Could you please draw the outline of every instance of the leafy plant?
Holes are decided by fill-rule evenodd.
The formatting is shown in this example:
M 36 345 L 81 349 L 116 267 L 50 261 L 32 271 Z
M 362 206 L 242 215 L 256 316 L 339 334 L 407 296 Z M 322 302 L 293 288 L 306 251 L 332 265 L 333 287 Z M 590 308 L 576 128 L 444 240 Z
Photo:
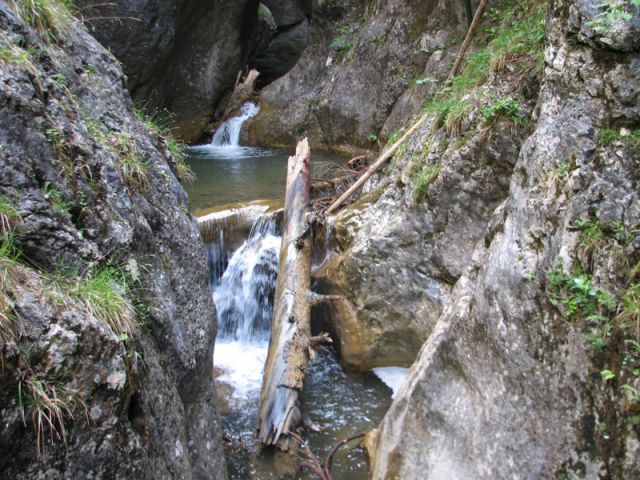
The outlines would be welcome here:
M 352 43 L 349 40 L 345 34 L 338 36 L 334 38 L 329 47 L 334 50 L 339 56 L 345 53 L 352 47 Z
M 610 380 L 616 377 L 615 373 L 610 370 L 606 369 L 605 369 L 600 372 L 603 380 L 606 381 Z
M 562 308 L 563 314 L 570 318 L 580 316 L 590 320 L 598 320 L 603 318 L 605 313 L 610 313 L 616 311 L 617 303 L 614 297 L 606 290 L 593 284 L 591 276 L 580 272 L 575 272 L 571 275 L 566 275 L 562 270 L 561 264 L 556 264 L 547 274 L 548 295 L 551 304 Z
M 494 123 L 497 118 L 502 115 L 513 119 L 519 125 L 526 123 L 520 112 L 520 105 L 518 101 L 511 97 L 507 97 L 496 101 L 487 106 L 483 107 L 481 111 L 485 120 L 489 124 Z
M 586 24 L 598 33 L 604 33 L 611 29 L 613 22 L 620 20 L 626 22 L 633 20 L 633 15 L 629 10 L 629 6 L 633 7 L 636 9 L 640 8 L 640 0 L 630 0 L 628 5 L 623 1 L 606 1 L 599 4 L 597 7 L 603 11 L 594 19 Z
M 599 134 L 598 141 L 600 147 L 607 147 L 620 142 L 632 155 L 636 156 L 640 155 L 640 129 L 636 129 L 632 130 L 623 128 L 621 129 L 613 129 L 610 128 L 606 129 L 602 129 Z

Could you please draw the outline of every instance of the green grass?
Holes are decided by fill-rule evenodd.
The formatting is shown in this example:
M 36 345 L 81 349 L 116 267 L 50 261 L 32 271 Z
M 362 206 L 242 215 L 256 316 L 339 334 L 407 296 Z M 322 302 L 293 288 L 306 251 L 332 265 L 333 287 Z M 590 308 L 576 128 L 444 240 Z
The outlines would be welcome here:
M 58 0 L 10 0 L 16 11 L 23 19 L 26 23 L 35 29 L 46 42 L 53 43 L 57 42 L 61 37 L 61 35 L 68 31 L 71 20 L 71 15 L 68 8 L 69 3 Z
M 13 296 L 11 293 L 11 288 L 18 283 L 21 277 L 17 264 L 19 255 L 14 246 L 14 236 L 12 231 L 3 234 L 0 240 L 0 349 L 0 361 L 2 358 L 2 344 L 9 342 L 14 342 L 19 336 L 20 330 L 18 320 L 15 313 Z
M 412 177 L 412 180 L 414 184 L 414 200 L 417 202 L 421 201 L 425 196 L 429 187 L 439 174 L 441 169 L 441 164 L 431 164 L 429 165 L 425 165 L 420 172 Z
M 186 155 L 184 151 L 185 145 L 174 137 L 170 125 L 169 117 L 159 115 L 147 115 L 140 108 L 135 108 L 134 112 L 139 120 L 162 140 L 163 140 L 174 159 L 176 163 L 176 169 L 179 180 L 186 182 L 193 182 L 195 179 L 195 175 L 189 166 L 186 162 Z
M 0 195 L 0 235 L 3 239 L 8 235 L 12 233 L 15 227 L 21 223 L 21 220 L 16 203 L 9 199 L 8 197 Z
M 112 266 L 108 266 L 101 269 L 96 269 L 84 275 L 72 276 L 66 276 L 58 275 L 49 280 L 56 293 L 52 299 L 63 305 L 70 300 L 80 303 L 89 313 L 106 324 L 118 338 L 134 336 L 136 317 L 135 311 L 129 299 L 131 291 L 129 276 L 124 269 Z
M 61 191 L 55 187 L 49 182 L 45 182 L 43 192 L 44 198 L 49 201 L 54 212 L 63 215 L 68 214 L 73 206 L 73 202 L 66 199 Z
M 517 2 L 507 2 L 501 10 L 492 10 L 497 19 L 497 26 L 488 28 L 486 32 L 489 39 L 486 45 L 480 47 L 474 52 L 468 55 L 458 75 L 453 78 L 450 85 L 443 88 L 424 105 L 424 110 L 434 114 L 440 124 L 444 124 L 450 134 L 457 133 L 463 119 L 481 100 L 477 87 L 486 82 L 491 74 L 501 72 L 509 64 L 519 64 L 519 70 L 541 69 L 543 64 L 545 2 L 537 0 L 530 4 L 524 13 Z M 500 106 L 502 110 L 514 106 L 510 102 Z
M 26 427 L 28 418 L 36 434 L 36 446 L 38 457 L 43 454 L 48 434 L 52 442 L 55 437 L 66 446 L 67 439 L 65 425 L 65 420 L 73 420 L 75 411 L 79 406 L 86 412 L 87 407 L 76 392 L 61 383 L 37 377 L 30 369 L 24 373 L 18 384 L 18 393 L 19 407 L 23 423 Z
M 640 156 L 640 129 L 636 129 L 632 130 L 628 129 L 602 129 L 599 134 L 598 143 L 600 147 L 609 147 L 617 143 L 622 143 L 627 150 L 634 156 Z

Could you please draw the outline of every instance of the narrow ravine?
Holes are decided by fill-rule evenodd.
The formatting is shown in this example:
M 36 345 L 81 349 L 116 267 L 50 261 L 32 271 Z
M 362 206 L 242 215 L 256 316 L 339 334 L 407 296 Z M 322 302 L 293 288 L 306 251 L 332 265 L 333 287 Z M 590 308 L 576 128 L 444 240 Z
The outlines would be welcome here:
M 214 357 L 215 372 L 218 385 L 228 470 L 231 479 L 258 479 L 281 478 L 282 473 L 270 454 L 259 454 L 255 436 L 256 417 L 264 364 L 267 353 L 273 309 L 273 299 L 281 238 L 280 215 L 272 210 L 256 218 L 244 243 L 230 237 L 239 235 L 233 228 L 233 213 L 225 212 L 225 206 L 215 206 L 211 202 L 239 205 L 234 202 L 257 199 L 262 193 L 273 206 L 281 203 L 284 192 L 287 153 L 241 146 L 236 143 L 242 123 L 256 108 L 245 104 L 242 115 L 221 124 L 211 144 L 190 149 L 189 162 L 196 171 L 200 183 L 191 187 L 192 208 L 196 211 L 216 211 L 221 219 L 215 239 L 208 244 L 212 294 L 216 305 L 219 325 Z M 322 457 L 340 440 L 356 433 L 371 430 L 380 422 L 391 401 L 391 390 L 372 373 L 352 374 L 344 372 L 333 349 L 322 347 L 317 358 L 311 362 L 305 389 L 305 415 L 322 430 L 304 434 L 315 454 Z M 344 448 L 334 459 L 334 479 L 365 479 L 369 477 L 368 463 L 363 449 Z M 343 161 L 339 156 L 313 155 L 323 161 Z M 221 177 L 219 169 L 235 170 L 237 176 Z M 314 478 L 300 471 L 295 478 Z M 220 196 L 228 187 L 229 191 L 221 200 Z

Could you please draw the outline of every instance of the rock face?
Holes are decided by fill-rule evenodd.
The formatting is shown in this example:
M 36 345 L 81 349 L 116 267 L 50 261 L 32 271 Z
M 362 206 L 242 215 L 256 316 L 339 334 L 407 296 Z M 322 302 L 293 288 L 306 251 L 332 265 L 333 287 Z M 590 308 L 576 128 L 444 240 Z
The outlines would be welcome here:
M 640 381 L 630 369 L 639 366 L 629 346 L 636 334 L 627 329 L 629 292 L 638 287 L 636 274 L 640 257 L 637 139 L 640 114 L 640 62 L 637 49 L 617 39 L 632 38 L 639 24 L 638 12 L 623 24 L 613 23 L 613 31 L 592 29 L 597 0 L 552 0 L 548 2 L 544 75 L 535 115 L 535 129 L 520 150 L 505 200 L 490 217 L 483 235 L 476 229 L 469 240 L 479 238 L 466 269 L 449 293 L 442 312 L 382 424 L 373 479 L 528 478 L 636 478 L 640 475 L 638 426 L 633 419 L 640 409 L 637 396 L 627 393 L 639 389 Z M 411 228 L 399 228 L 397 222 L 386 228 L 388 244 L 399 249 Z M 384 193 L 367 215 L 372 217 L 388 210 L 392 193 Z M 368 227 L 363 224 L 358 233 L 349 233 L 348 220 L 342 217 L 352 245 L 360 245 Z M 433 258 L 412 277 L 419 278 L 440 263 Z M 465 243 L 460 263 L 447 270 L 459 273 L 470 253 Z M 413 295 L 429 295 L 426 281 L 413 290 Z M 390 257 L 400 257 L 400 252 L 382 257 L 383 267 Z M 405 218 L 414 214 L 401 206 Z M 493 206 L 485 201 L 484 215 Z M 426 316 L 416 308 L 414 317 Z
M 255 0 L 227 1 L 219 0 L 209 1 L 165 0 L 160 2 L 144 0 L 108 3 L 97 0 L 77 0 L 76 3 L 90 30 L 103 45 L 107 46 L 123 64 L 132 96 L 150 113 L 167 110 L 171 115 L 178 135 L 187 143 L 199 139 L 214 110 L 225 96 L 231 92 L 237 79 L 247 62 L 249 39 L 255 28 L 259 1 Z
M 138 121 L 124 86 L 124 75 L 113 56 L 98 44 L 73 18 L 37 30 L 27 25 L 12 4 L 1 1 L 0 21 L 3 64 L 0 74 L 0 194 L 3 205 L 14 204 L 15 241 L 11 248 L 3 227 L 0 288 L 2 295 L 2 368 L 0 380 L 0 469 L 7 478 L 225 478 L 212 372 L 212 352 L 216 329 L 215 312 L 208 285 L 207 260 L 195 221 L 187 215 L 189 202 L 176 176 L 176 164 L 164 140 Z M 130 331 L 105 323 L 105 311 L 122 316 L 132 315 L 135 308 L 138 323 Z M 91 276 L 103 279 L 100 287 L 79 287 Z M 49 428 L 41 413 L 48 414 L 55 428 Z M 115 302 L 124 295 L 126 303 L 106 303 Z
M 249 57 L 249 67 L 259 71 L 260 75 L 256 83 L 256 88 L 262 88 L 288 72 L 296 63 L 309 42 L 311 13 L 312 7 L 310 0 L 266 0 L 261 5 L 259 13 L 259 22 L 264 23 L 271 16 L 275 24 L 275 28 L 269 41 L 260 48 L 256 48 Z
M 295 145 L 298 138 L 308 136 L 312 149 L 351 151 L 355 147 L 369 147 L 374 135 L 388 135 L 405 123 L 418 109 L 406 109 L 407 101 L 401 103 L 406 112 L 402 119 L 382 130 L 402 94 L 413 87 L 412 83 L 421 76 L 432 54 L 452 46 L 454 36 L 464 34 L 467 23 L 464 2 L 446 2 L 442 1 L 410 2 L 403 0 L 364 2 L 348 2 L 340 0 L 314 1 L 309 45 L 294 68 L 262 91 L 260 102 L 261 110 L 257 117 L 247 124 L 246 140 L 253 144 L 278 147 Z

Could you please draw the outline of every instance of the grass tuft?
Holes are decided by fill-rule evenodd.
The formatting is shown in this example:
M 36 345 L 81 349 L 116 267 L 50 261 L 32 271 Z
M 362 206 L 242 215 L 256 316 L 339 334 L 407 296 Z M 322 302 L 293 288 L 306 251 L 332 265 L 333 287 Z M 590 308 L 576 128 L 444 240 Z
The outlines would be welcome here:
M 38 378 L 30 369 L 24 373 L 18 384 L 19 400 L 19 406 L 23 423 L 27 427 L 27 418 L 29 418 L 36 434 L 36 445 L 38 457 L 43 454 L 48 433 L 53 441 L 54 437 L 66 445 L 66 437 L 65 420 L 74 418 L 73 412 L 80 405 L 86 412 L 86 406 L 77 393 L 60 383 L 56 383 L 43 379 Z
M 54 301 L 64 303 L 70 300 L 80 302 L 88 312 L 105 323 L 118 338 L 127 338 L 133 336 L 135 328 L 136 316 L 135 310 L 129 300 L 130 286 L 129 274 L 122 268 L 108 266 L 102 269 L 92 271 L 87 274 L 74 277 L 66 277 L 59 276 L 53 279 L 53 284 L 58 294 L 53 297 Z
M 55 43 L 59 41 L 62 35 L 68 31 L 71 20 L 71 15 L 66 3 L 59 0 L 10 0 L 16 11 L 23 19 L 26 23 L 35 29 L 46 42 L 51 43 Z

